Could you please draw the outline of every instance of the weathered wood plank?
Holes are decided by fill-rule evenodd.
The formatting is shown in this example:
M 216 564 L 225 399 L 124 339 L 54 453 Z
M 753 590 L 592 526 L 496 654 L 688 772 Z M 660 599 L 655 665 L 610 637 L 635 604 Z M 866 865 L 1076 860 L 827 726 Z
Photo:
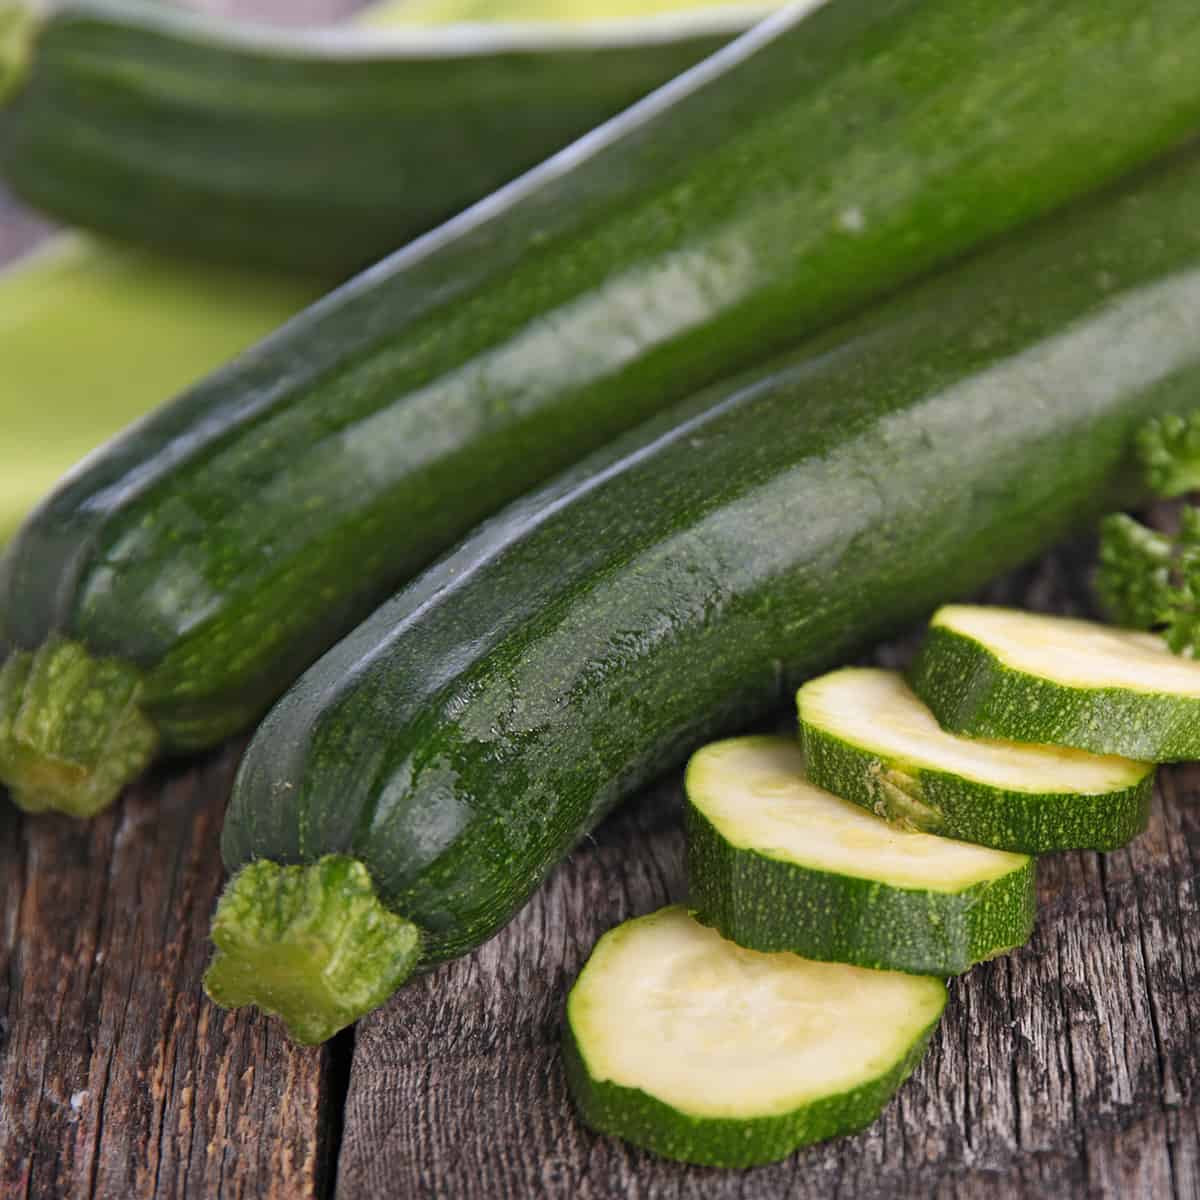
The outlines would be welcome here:
M 324 1194 L 333 1114 L 324 1102 L 331 1053 L 292 1048 L 272 1024 L 248 1013 L 224 1014 L 204 1000 L 199 983 L 208 956 L 207 921 L 222 881 L 217 839 L 236 755 L 236 748 L 183 774 L 154 777 L 89 826 L 54 818 L 23 819 L 5 803 L 0 814 L 0 1196 L 97 1197 L 273 1196 L 290 1199 Z
M 955 981 L 946 1017 L 924 1063 L 876 1125 L 863 1134 L 803 1151 L 784 1164 L 754 1171 L 722 1173 L 678 1167 L 587 1132 L 570 1107 L 559 1062 L 558 1037 L 566 990 L 597 936 L 622 919 L 685 897 L 679 787 L 673 780 L 619 814 L 562 866 L 517 921 L 474 956 L 420 980 L 359 1026 L 338 1173 L 340 1200 L 360 1200 L 379 1195 L 483 1197 L 502 1195 L 656 1198 L 847 1197 L 962 1197 L 1032 1195 L 1054 1188 L 1071 1195 L 1196 1197 L 1200 1094 L 1200 768 L 1165 771 L 1149 831 L 1130 848 L 1112 855 L 1066 854 L 1042 860 L 1039 927 L 1029 946 Z M 1021 595 L 1038 607 L 1072 611 L 1086 600 L 1083 566 L 1090 551 L 1075 546 L 992 591 L 999 600 Z M 904 644 L 880 652 L 890 662 L 904 659 Z

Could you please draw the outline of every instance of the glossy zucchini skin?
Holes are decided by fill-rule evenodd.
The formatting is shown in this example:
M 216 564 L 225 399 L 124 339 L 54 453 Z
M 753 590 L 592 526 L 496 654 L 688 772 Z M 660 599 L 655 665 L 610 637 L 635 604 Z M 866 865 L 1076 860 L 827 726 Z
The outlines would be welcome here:
M 462 210 L 707 56 L 754 23 L 756 11 L 688 14 L 575 31 L 542 25 L 447 31 L 342 30 L 304 33 L 233 26 L 165 5 L 116 0 L 71 0 L 58 6 L 35 34 L 22 85 L 0 119 L 0 175 L 25 202 L 62 220 L 138 244 L 230 262 L 343 279 Z
M 1184 52 L 1200 18 L 1179 3 L 1076 2 L 1003 11 L 981 0 L 844 0 L 782 12 L 518 181 L 327 297 L 268 340 L 90 458 L 28 521 L 0 564 L 0 641 L 27 652 L 63 638 L 142 673 L 138 702 L 168 751 L 208 746 L 249 723 L 320 653 L 401 583 L 490 512 L 654 412 L 790 344 L 882 291 L 1152 154 L 1200 123 L 1200 84 Z M 1076 89 L 1096 96 L 1086 109 L 1064 103 Z M 1112 66 L 1137 61 L 1137 86 Z
M 390 602 L 308 671 L 266 718 L 243 760 L 224 831 L 224 859 L 232 872 L 254 858 L 301 864 L 335 852 L 364 862 L 385 905 L 421 927 L 426 964 L 468 951 L 505 925 L 551 867 L 610 806 L 699 743 L 770 708 L 796 680 L 1033 554 L 1125 493 L 1130 435 L 1149 414 L 1187 407 L 1200 380 L 1200 233 L 1194 218 L 1200 163 L 1195 157 L 1063 220 L 1048 223 L 822 337 L 805 350 L 696 401 L 697 412 L 662 418 L 498 517 Z

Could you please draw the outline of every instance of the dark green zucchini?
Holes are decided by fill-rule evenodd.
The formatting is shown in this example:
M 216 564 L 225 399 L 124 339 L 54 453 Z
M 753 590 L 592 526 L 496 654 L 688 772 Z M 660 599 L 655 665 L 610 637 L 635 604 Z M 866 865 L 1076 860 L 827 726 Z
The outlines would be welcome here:
M 255 1003 L 279 1014 L 304 1041 L 328 1034 L 396 987 L 410 968 L 465 953 L 505 925 L 557 860 L 612 804 L 709 736 L 748 721 L 784 697 L 798 678 L 1022 560 L 1128 493 L 1130 434 L 1148 415 L 1192 406 L 1200 378 L 1200 156 L 1195 155 L 1103 202 L 1034 229 L 818 339 L 803 352 L 728 384 L 629 436 L 495 519 L 381 609 L 305 674 L 265 720 L 243 760 L 224 831 L 224 860 L 236 874 L 216 914 L 209 994 L 225 1005 Z M 354 887 L 354 920 L 305 863 L 325 862 L 316 874 L 364 866 L 380 902 L 372 916 L 361 886 Z M 388 933 L 350 987 L 334 988 L 321 963 L 354 961 L 357 928 L 376 940 Z
M 120 781 L 107 762 L 111 722 L 137 720 L 143 754 L 205 747 L 253 721 L 308 663 L 402 582 L 488 513 L 640 420 L 789 344 L 881 291 L 1149 155 L 1200 122 L 1200 81 L 1186 52 L 1200 20 L 1183 5 L 1086 0 L 1018 12 L 964 0 L 840 0 L 810 12 L 783 12 L 525 177 L 329 296 L 266 342 L 96 454 L 30 518 L 0 564 L 0 639 L 33 658 L 14 672 L 0 773 L 23 805 L 89 813 L 111 800 Z M 106 708 L 96 676 L 120 682 Z M 121 746 L 123 776 L 137 766 Z
M 708 10 L 576 27 L 550 24 L 444 29 L 344 29 L 298 32 L 236 25 L 170 6 L 125 0 L 64 0 L 41 23 L 24 22 L 21 49 L 12 31 L 15 93 L 0 117 L 0 176 L 25 202 L 64 221 L 139 244 L 236 263 L 344 277 L 457 213 L 719 48 L 770 9 Z M 4 53 L 0 49 L 0 98 L 4 93 Z

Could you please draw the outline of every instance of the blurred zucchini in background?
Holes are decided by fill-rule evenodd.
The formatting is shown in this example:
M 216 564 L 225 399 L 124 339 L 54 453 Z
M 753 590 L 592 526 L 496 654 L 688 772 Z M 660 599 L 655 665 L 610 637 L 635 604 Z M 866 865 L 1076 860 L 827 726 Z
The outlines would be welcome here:
M 303 668 L 398 585 L 496 508 L 647 416 L 786 345 L 905 280 L 1129 168 L 1200 125 L 1200 82 L 1187 51 L 1200 48 L 1200 20 L 1182 4 L 1081 0 L 1012 13 L 989 3 L 844 1 L 782 13 L 482 204 L 333 293 L 258 347 L 111 444 L 37 509 L 0 562 L 0 638 L 14 649 L 0 727 L 12 744 L 0 768 L 20 804 L 86 813 L 102 808 L 157 752 L 203 748 L 254 721 Z M 112 769 L 113 721 L 137 725 Z
M 770 4 L 700 8 L 608 22 L 475 25 L 451 28 L 390 29 L 403 10 L 374 14 L 371 28 L 286 30 L 232 23 L 164 5 L 127 0 L 65 0 L 36 22 L 10 0 L 0 0 L 0 22 L 9 21 L 8 51 L 0 51 L 0 95 L 9 94 L 0 116 L 0 176 L 26 203 L 60 220 L 135 243 L 237 264 L 348 276 L 474 202 L 705 57 L 770 10 Z

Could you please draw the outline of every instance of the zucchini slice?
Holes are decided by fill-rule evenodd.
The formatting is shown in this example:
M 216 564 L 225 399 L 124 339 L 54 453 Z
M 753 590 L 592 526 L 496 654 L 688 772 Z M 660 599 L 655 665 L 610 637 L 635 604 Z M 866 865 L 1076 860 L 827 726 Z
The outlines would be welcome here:
M 808 777 L 814 784 L 910 828 L 998 848 L 1035 854 L 1068 849 L 1111 850 L 1123 845 L 1145 828 L 1153 788 L 1154 764 L 1067 748 L 1016 744 L 1010 741 L 973 741 L 945 732 L 897 672 L 849 667 L 808 682 L 798 692 L 799 717 Z
M 760 951 L 789 951 L 815 959 L 924 974 L 954 975 L 1026 942 L 1032 931 L 1035 917 L 1035 862 L 1031 857 L 899 828 L 808 782 L 801 749 L 789 740 L 752 736 L 713 743 L 694 754 L 686 774 L 689 896 L 701 919 L 738 944 Z
M 1076 620 L 995 607 L 948 605 L 937 611 L 912 673 L 913 688 L 947 730 L 971 736 L 1060 745 L 1148 761 L 1165 762 L 1200 759 L 1200 663 L 1171 654 L 1162 637 Z
M 624 923 L 601 938 L 568 997 L 565 1039 L 568 1083 L 585 1122 L 597 1131 L 621 1137 L 671 1159 L 703 1165 L 740 1167 L 780 1160 L 803 1145 L 862 1128 L 871 1122 L 918 1062 L 947 1002 L 945 984 L 937 979 L 806 960 L 791 954 L 762 954 L 740 948 L 697 923 L 679 906 Z

